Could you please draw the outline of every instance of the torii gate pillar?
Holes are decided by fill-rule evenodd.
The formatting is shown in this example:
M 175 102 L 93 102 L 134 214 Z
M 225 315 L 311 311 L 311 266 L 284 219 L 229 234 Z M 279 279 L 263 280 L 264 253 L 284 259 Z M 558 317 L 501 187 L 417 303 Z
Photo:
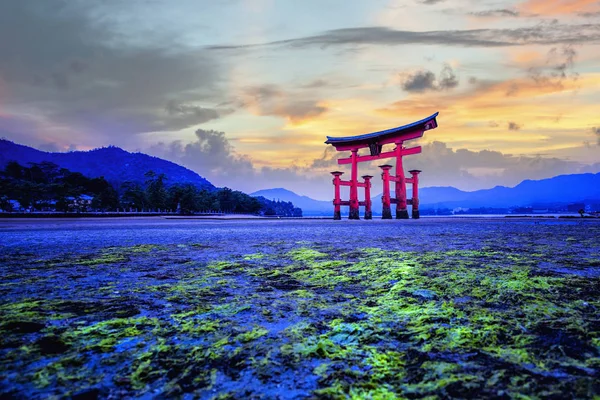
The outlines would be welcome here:
M 334 220 L 341 220 L 341 197 L 340 192 L 341 180 L 340 176 L 344 173 L 339 171 L 335 171 L 330 173 L 334 176 L 333 182 L 334 186 L 334 198 L 333 202 L 334 206 Z
M 391 207 L 390 188 L 390 172 L 389 172 L 392 167 L 391 165 L 383 165 L 379 167 L 382 169 L 383 192 L 382 197 L 382 219 L 392 219 Z
M 421 171 L 419 170 L 412 170 L 408 172 L 411 173 L 412 177 L 411 181 L 412 181 L 412 219 L 420 219 L 419 207 L 418 186 L 419 180 L 418 176 Z
M 358 149 L 352 149 L 351 162 L 351 170 L 350 193 L 350 201 L 349 220 L 360 220 L 359 210 L 358 187 L 358 162 L 357 158 L 358 154 Z
M 403 154 L 402 153 L 403 148 L 402 143 L 404 142 L 397 142 L 395 151 L 396 153 L 396 170 L 395 185 L 396 207 L 396 219 L 408 219 L 409 217 L 407 209 L 407 202 L 406 185 L 404 169 L 402 159 Z
M 365 202 L 364 200 L 365 210 L 364 219 L 367 220 L 371 220 L 372 218 L 372 213 L 371 190 L 371 179 L 374 176 L 366 175 L 362 177 L 364 179 L 365 195 Z

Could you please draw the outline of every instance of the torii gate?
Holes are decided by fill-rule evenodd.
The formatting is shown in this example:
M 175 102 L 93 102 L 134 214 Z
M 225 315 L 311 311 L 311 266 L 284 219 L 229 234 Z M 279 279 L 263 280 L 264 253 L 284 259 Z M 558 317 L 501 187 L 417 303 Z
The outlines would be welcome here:
M 340 180 L 343 172 L 337 171 L 332 172 L 335 190 L 334 205 L 334 219 L 341 219 L 341 206 L 350 206 L 349 219 L 360 219 L 359 212 L 360 205 L 365 207 L 365 219 L 372 219 L 370 192 L 372 176 L 363 175 L 364 182 L 358 182 L 358 163 L 396 157 L 396 176 L 390 176 L 391 165 L 382 165 L 383 192 L 382 199 L 383 206 L 382 219 L 392 219 L 391 204 L 396 204 L 396 219 L 408 219 L 407 204 L 412 205 L 412 218 L 419 219 L 418 174 L 422 171 L 414 170 L 409 171 L 411 178 L 406 178 L 403 167 L 402 156 L 422 153 L 421 146 L 406 149 L 403 145 L 404 141 L 412 140 L 422 137 L 425 131 L 437 128 L 438 124 L 436 118 L 440 113 L 436 113 L 427 118 L 407 125 L 378 132 L 349 137 L 327 137 L 326 144 L 331 144 L 339 151 L 351 151 L 351 157 L 338 159 L 338 165 L 352 164 L 351 179 L 347 181 Z M 340 186 L 350 186 L 350 201 L 342 201 L 340 195 Z M 413 198 L 407 200 L 406 183 L 411 183 L 413 190 Z M 365 188 L 365 202 L 360 202 L 358 198 L 358 187 Z M 393 144 L 397 146 L 391 151 L 382 153 L 383 144 Z M 391 198 L 389 184 L 395 181 L 395 192 L 396 198 Z M 369 147 L 370 155 L 358 155 L 359 149 Z

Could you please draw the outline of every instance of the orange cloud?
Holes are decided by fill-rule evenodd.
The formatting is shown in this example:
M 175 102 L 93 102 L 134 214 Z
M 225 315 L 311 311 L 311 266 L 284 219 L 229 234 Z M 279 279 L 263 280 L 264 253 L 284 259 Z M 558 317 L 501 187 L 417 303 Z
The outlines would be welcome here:
M 519 6 L 519 10 L 523 12 L 550 16 L 559 15 L 570 14 L 578 12 L 583 12 L 598 11 L 599 9 L 597 0 L 527 0 Z
M 528 67 L 534 65 L 543 65 L 547 58 L 547 56 L 538 51 L 534 50 L 515 50 L 517 51 L 511 49 L 509 52 L 511 59 L 513 63 L 519 66 L 523 66 Z
M 327 105 L 323 102 L 316 100 L 303 98 L 299 98 L 296 94 L 286 92 L 275 85 L 259 85 L 261 86 L 249 87 L 242 91 L 242 98 L 241 105 L 246 108 L 255 115 L 264 116 L 273 116 L 285 118 L 291 125 L 300 125 L 328 111 Z
M 316 156 L 323 151 L 325 136 L 351 136 L 390 128 L 412 122 L 440 110 L 440 128 L 426 133 L 423 142 L 438 140 L 455 147 L 473 149 L 493 149 L 504 152 L 535 154 L 554 149 L 565 149 L 583 143 L 589 133 L 589 126 L 595 126 L 596 103 L 589 101 L 600 89 L 600 74 L 582 74 L 577 81 L 566 79 L 561 81 L 537 82 L 529 77 L 498 82 L 481 82 L 464 92 L 436 92 L 412 94 L 382 109 L 377 100 L 359 96 L 351 98 L 322 100 L 321 104 L 326 104 L 328 112 L 308 119 L 299 125 L 288 120 L 275 137 L 257 132 L 246 139 L 235 141 L 240 149 L 253 155 L 257 166 L 286 166 L 293 160 L 296 165 L 309 165 Z M 522 126 L 519 131 L 509 130 L 509 121 Z

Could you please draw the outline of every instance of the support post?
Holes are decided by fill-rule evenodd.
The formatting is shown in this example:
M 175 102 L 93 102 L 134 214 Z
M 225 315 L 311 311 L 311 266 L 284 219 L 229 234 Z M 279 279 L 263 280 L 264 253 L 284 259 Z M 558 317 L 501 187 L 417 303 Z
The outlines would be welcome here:
M 402 156 L 402 146 L 403 142 L 396 142 L 396 181 L 395 185 L 396 207 L 396 219 L 408 219 L 406 188 L 405 175 L 403 167 Z
M 341 179 L 340 176 L 344 173 L 339 171 L 335 171 L 330 173 L 334 176 L 333 180 L 334 188 L 334 198 L 333 202 L 334 206 L 334 220 L 341 220 L 341 204 L 340 183 Z
M 371 220 L 372 218 L 372 206 L 370 190 L 371 188 L 371 178 L 374 176 L 366 175 L 362 177 L 364 179 L 365 189 L 365 210 L 364 219 L 367 220 Z
M 351 158 L 352 162 L 351 176 L 350 197 L 350 203 L 349 220 L 356 220 L 360 219 L 359 212 L 358 187 L 358 162 L 357 157 L 358 149 L 352 149 L 352 154 Z
M 419 179 L 418 176 L 421 171 L 419 170 L 412 170 L 408 172 L 412 175 L 412 219 L 420 219 L 419 207 L 418 184 Z
M 389 172 L 392 167 L 391 165 L 383 165 L 379 167 L 382 169 L 383 192 L 382 197 L 382 219 L 392 219 L 391 207 L 390 190 L 390 172 Z

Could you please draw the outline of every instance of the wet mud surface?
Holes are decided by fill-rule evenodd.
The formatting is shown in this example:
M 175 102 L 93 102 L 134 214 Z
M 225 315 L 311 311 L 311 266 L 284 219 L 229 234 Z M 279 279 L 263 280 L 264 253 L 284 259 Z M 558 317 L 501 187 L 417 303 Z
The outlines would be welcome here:
M 298 398 L 361 399 L 529 398 L 592 399 L 600 397 L 600 223 L 593 221 L 551 221 L 484 219 L 424 219 L 417 221 L 168 221 L 154 220 L 69 221 L 0 221 L 0 397 L 21 399 L 70 398 L 119 398 L 294 399 Z

